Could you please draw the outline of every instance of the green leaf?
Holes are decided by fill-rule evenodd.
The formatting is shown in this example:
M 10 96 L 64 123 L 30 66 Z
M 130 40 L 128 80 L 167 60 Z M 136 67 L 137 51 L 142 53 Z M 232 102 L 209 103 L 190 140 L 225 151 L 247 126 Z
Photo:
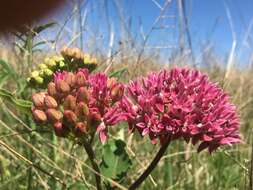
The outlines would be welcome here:
M 52 23 L 49 23 L 35 27 L 34 29 L 33 27 L 33 31 L 38 34 L 43 31 L 56 25 L 56 23 L 54 22 L 50 22 Z
M 7 90 L 3 89 L 0 88 L 0 98 L 2 98 L 2 99 L 7 101 L 15 106 L 17 106 L 15 107 L 24 111 L 30 112 L 32 106 L 32 102 L 25 100 L 16 98 L 12 93 Z
M 101 171 L 103 175 L 116 181 L 121 182 L 122 180 L 126 175 L 132 164 L 132 163 L 125 149 L 126 145 L 124 141 L 120 140 L 110 140 L 104 145 L 103 150 L 103 154 L 102 161 L 100 165 Z
M 121 69 L 116 71 L 110 74 L 109 77 L 111 77 L 120 78 L 124 73 L 125 72 L 127 71 L 127 68 L 123 68 Z
M 1 73 L 4 72 L 10 74 L 8 75 L 16 76 L 17 74 L 15 71 L 15 70 L 11 65 L 4 61 L 5 60 L 0 59 L 0 63 Z

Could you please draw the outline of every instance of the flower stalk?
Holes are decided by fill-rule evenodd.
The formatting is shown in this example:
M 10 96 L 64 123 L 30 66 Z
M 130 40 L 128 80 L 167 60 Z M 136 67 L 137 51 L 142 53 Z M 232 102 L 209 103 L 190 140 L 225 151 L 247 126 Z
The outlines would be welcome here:
M 91 163 L 92 167 L 93 168 L 95 177 L 97 190 L 102 190 L 101 182 L 100 171 L 99 167 L 95 159 L 95 154 L 92 148 L 90 143 L 84 139 L 83 140 L 83 145 L 86 152 L 88 156 Z
M 145 180 L 151 173 L 157 165 L 166 151 L 170 143 L 170 137 L 168 137 L 166 141 L 163 143 L 161 147 L 152 161 L 146 169 L 133 184 L 132 182 L 131 187 L 130 185 L 129 190 L 134 190 L 138 188 Z

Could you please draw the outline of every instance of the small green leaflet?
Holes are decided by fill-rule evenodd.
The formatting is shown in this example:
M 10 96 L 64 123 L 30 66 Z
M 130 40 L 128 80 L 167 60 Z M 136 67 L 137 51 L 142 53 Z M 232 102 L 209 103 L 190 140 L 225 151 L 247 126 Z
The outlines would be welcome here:
M 127 71 L 127 68 L 123 68 L 121 69 L 116 71 L 110 74 L 109 77 L 111 77 L 120 78 L 122 75 L 123 74 Z
M 16 106 L 18 108 L 23 110 L 30 111 L 32 106 L 32 102 L 25 100 L 16 98 L 12 93 L 7 90 L 3 89 L 0 88 L 0 98 L 1 98 Z
M 103 150 L 103 156 L 102 161 L 100 165 L 101 171 L 103 175 L 116 181 L 121 182 L 122 180 L 126 175 L 132 164 L 132 163 L 125 149 L 126 145 L 124 141 L 120 140 L 110 140 L 104 145 Z

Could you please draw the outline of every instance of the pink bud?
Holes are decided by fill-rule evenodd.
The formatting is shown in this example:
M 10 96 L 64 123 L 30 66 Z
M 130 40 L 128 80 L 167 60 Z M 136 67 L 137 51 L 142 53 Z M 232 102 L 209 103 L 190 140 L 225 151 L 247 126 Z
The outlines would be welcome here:
M 47 118 L 46 114 L 45 113 L 45 112 L 40 110 L 34 109 L 32 112 L 34 118 L 37 122 L 42 123 L 46 122 Z
M 39 93 L 33 94 L 32 98 L 33 104 L 34 102 L 35 107 L 39 108 L 43 108 L 44 107 L 44 103 L 45 93 L 41 93 L 43 92 Z
M 80 87 L 77 93 L 77 101 L 79 102 L 83 102 L 88 103 L 90 95 L 90 94 L 86 87 Z
M 55 109 L 49 108 L 51 109 L 49 109 L 46 111 L 48 119 L 52 122 L 53 122 L 53 123 L 61 120 L 63 116 L 61 112 Z
M 53 127 L 54 127 L 54 129 L 56 136 L 61 137 L 66 137 L 67 136 L 69 131 L 67 127 L 65 126 L 60 122 L 56 122 Z
M 65 80 L 69 86 L 74 87 L 76 84 L 76 77 L 73 73 L 69 72 L 65 77 Z
M 51 96 L 47 95 L 46 97 L 45 95 L 44 102 L 46 107 L 49 108 L 57 108 L 58 105 L 56 100 Z
M 57 92 L 56 87 L 54 82 L 50 82 L 48 85 L 47 91 L 48 89 L 48 94 L 53 97 L 56 97 L 57 96 Z
M 114 85 L 115 87 L 116 82 L 117 84 L 117 79 L 113 77 L 111 79 L 110 77 L 107 81 L 107 88 L 111 89 Z
M 67 122 L 73 124 L 77 122 L 77 117 L 75 113 L 73 111 L 69 110 L 65 110 L 64 113 L 64 120 L 65 118 Z
M 64 109 L 67 110 L 75 110 L 76 106 L 76 98 L 74 96 L 70 95 L 68 95 L 65 99 L 63 103 Z
M 83 102 L 79 102 L 81 103 L 78 103 L 77 107 L 76 112 L 78 116 L 79 117 L 83 117 L 81 116 L 87 117 L 89 114 L 89 109 L 88 105 Z
M 64 93 L 64 94 L 69 92 L 70 91 L 70 87 L 67 82 L 66 82 L 63 80 L 58 80 L 56 83 L 56 88 L 58 92 L 63 93 Z
M 85 86 L 87 82 L 87 80 L 84 74 L 80 72 L 79 71 L 76 75 L 76 84 L 80 87 L 81 86 Z
M 79 137 L 83 135 L 83 134 L 87 134 L 88 132 L 88 128 L 86 124 L 82 122 L 78 122 L 75 127 L 75 130 L 74 131 L 76 136 Z
M 89 115 L 90 123 L 91 121 L 91 126 L 96 126 L 100 124 L 102 120 L 101 119 L 101 115 L 98 113 L 90 113 Z
M 113 101 L 117 101 L 121 99 L 124 93 L 124 89 L 123 85 L 119 84 L 117 84 L 113 86 L 111 92 L 111 97 Z

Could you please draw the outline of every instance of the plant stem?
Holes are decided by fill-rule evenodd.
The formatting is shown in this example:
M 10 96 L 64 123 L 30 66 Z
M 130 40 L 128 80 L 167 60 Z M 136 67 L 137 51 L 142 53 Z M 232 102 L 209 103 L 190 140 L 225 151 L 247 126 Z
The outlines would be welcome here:
M 161 147 L 160 149 L 153 160 L 149 165 L 147 168 L 137 180 L 132 184 L 131 185 L 128 190 L 133 190 L 137 189 L 146 178 L 147 178 L 157 165 L 160 160 L 161 159 L 170 143 L 170 138 L 168 138 Z
M 251 157 L 251 164 L 249 174 L 249 178 L 250 184 L 248 185 L 250 185 L 249 189 L 252 190 L 253 190 L 253 142 L 252 142 Z
M 94 173 L 96 181 L 96 184 L 97 190 L 102 190 L 101 183 L 100 170 L 97 163 L 96 164 L 95 158 L 95 154 L 90 144 L 85 138 L 83 145 L 84 145 L 84 148 L 86 152 L 87 153 L 93 169 L 95 171 Z

